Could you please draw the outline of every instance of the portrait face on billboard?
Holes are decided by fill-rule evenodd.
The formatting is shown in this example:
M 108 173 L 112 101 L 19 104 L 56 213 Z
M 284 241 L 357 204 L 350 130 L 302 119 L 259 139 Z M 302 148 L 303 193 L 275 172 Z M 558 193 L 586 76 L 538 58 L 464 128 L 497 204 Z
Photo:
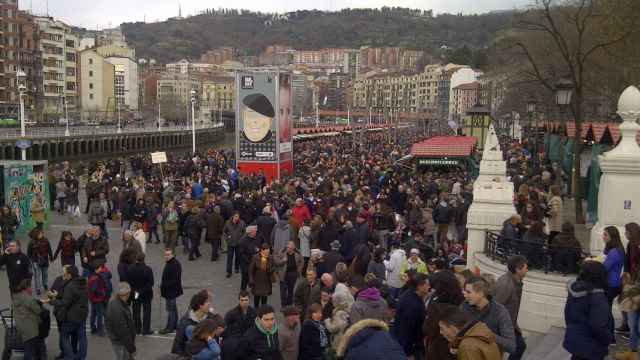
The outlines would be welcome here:
M 245 136 L 249 141 L 257 143 L 265 140 L 270 134 L 274 116 L 275 116 L 274 108 L 270 101 L 262 94 L 250 94 L 243 99 L 242 113 L 243 121 L 243 131 Z

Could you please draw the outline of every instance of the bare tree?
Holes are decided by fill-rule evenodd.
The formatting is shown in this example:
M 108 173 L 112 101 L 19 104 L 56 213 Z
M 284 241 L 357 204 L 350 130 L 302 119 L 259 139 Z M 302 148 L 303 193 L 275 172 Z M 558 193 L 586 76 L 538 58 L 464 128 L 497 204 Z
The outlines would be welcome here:
M 610 56 L 610 51 L 632 39 L 638 30 L 637 16 L 640 5 L 637 0 L 535 0 L 534 4 L 527 10 L 517 15 L 510 33 L 501 39 L 514 56 L 523 60 L 519 67 L 523 80 L 535 81 L 551 94 L 556 91 L 556 83 L 562 79 L 569 80 L 573 86 L 573 98 L 569 109 L 575 120 L 575 132 L 573 144 L 573 165 L 574 173 L 580 170 L 580 154 L 582 150 L 581 130 L 585 111 L 585 100 L 594 92 L 607 92 L 606 86 L 598 82 L 601 74 L 602 59 Z M 576 180 L 574 190 L 576 197 L 576 222 L 583 222 L 580 184 Z

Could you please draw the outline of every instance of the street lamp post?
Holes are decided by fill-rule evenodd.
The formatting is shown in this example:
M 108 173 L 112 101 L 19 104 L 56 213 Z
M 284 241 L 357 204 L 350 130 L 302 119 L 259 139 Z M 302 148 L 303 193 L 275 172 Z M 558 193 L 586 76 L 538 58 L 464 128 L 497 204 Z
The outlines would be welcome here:
M 24 107 L 24 96 L 26 92 L 26 84 L 25 86 L 26 79 L 26 75 L 24 71 L 18 70 L 16 73 L 17 80 L 19 92 L 20 114 L 21 133 L 21 137 L 23 141 L 26 136 L 25 110 Z M 27 159 L 27 150 L 25 146 L 21 150 L 21 159 L 26 162 Z
M 65 137 L 69 137 L 70 135 L 69 122 L 67 106 L 66 99 L 64 93 L 63 95 L 62 93 L 61 98 L 63 104 L 65 115 L 65 127 L 66 125 L 65 133 Z
M 119 135 L 122 131 L 121 126 L 121 118 L 120 107 L 120 103 L 118 98 L 116 98 L 116 102 L 118 118 L 117 128 L 117 132 Z
M 161 104 L 159 100 L 158 101 L 158 131 L 162 131 L 161 113 Z
M 195 89 L 191 89 L 191 101 L 192 133 L 192 152 L 195 157 L 196 151 L 196 138 L 195 117 L 195 111 L 196 95 L 197 93 Z

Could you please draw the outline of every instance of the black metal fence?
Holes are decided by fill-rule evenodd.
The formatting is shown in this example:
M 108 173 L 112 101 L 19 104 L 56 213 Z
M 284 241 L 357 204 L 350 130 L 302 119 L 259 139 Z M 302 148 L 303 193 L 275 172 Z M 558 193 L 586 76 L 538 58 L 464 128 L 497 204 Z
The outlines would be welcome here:
M 521 255 L 527 258 L 529 269 L 544 271 L 545 273 L 554 272 L 558 272 L 564 274 L 576 274 L 579 270 L 580 264 L 586 256 L 579 247 L 570 247 L 553 245 L 549 245 L 547 242 L 541 243 L 525 241 L 518 239 L 507 238 L 496 232 L 486 231 L 485 254 L 494 261 L 506 264 L 509 257 L 516 255 Z

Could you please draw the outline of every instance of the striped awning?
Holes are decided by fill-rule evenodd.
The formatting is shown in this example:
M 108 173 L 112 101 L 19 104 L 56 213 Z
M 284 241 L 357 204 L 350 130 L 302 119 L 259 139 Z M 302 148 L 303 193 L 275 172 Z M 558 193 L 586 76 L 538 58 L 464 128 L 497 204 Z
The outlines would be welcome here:
M 476 144 L 476 138 L 469 136 L 446 136 L 442 137 L 434 137 L 412 145 L 411 153 L 414 157 L 429 158 L 460 157 L 467 157 L 472 155 Z

